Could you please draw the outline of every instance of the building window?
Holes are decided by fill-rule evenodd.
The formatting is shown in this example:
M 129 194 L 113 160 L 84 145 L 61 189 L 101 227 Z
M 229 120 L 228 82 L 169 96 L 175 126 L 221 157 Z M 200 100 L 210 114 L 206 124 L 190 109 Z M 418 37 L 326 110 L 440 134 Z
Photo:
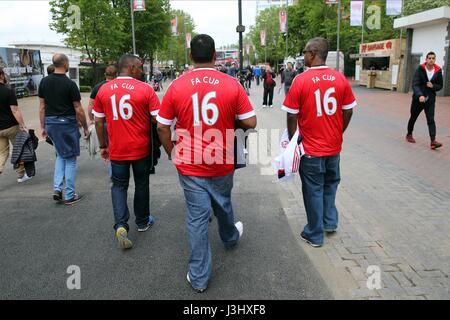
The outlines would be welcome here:
M 366 57 L 368 58 L 363 58 L 363 70 L 374 70 L 385 71 L 389 70 L 390 61 L 390 57 Z

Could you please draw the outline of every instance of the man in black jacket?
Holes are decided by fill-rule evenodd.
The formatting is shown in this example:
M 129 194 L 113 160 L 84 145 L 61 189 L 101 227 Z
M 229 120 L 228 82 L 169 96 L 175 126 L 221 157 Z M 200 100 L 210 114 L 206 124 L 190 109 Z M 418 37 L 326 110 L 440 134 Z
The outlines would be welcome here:
M 422 110 L 424 110 L 427 120 L 431 142 L 430 146 L 433 150 L 442 146 L 442 143 L 435 140 L 436 134 L 436 127 L 434 119 L 435 109 L 436 92 L 442 89 L 443 83 L 442 69 L 435 63 L 436 55 L 434 52 L 429 52 L 426 57 L 426 62 L 418 67 L 414 75 L 412 87 L 413 87 L 413 94 L 411 106 L 411 115 L 408 124 L 406 140 L 411 143 L 415 143 L 415 140 L 412 135 L 414 125 Z

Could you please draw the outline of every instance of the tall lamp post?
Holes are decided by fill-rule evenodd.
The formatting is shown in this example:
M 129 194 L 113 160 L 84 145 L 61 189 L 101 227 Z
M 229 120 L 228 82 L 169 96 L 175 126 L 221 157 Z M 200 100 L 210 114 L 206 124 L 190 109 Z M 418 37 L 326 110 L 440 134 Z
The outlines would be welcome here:
M 242 0 L 238 0 L 238 8 L 239 20 L 239 24 L 236 29 L 236 30 L 239 34 L 239 66 L 240 70 L 243 70 L 243 32 L 245 32 L 245 26 L 242 25 Z
M 133 54 L 136 55 L 135 31 L 134 18 L 134 11 L 133 0 L 130 0 L 131 15 L 132 27 L 132 34 L 133 50 Z

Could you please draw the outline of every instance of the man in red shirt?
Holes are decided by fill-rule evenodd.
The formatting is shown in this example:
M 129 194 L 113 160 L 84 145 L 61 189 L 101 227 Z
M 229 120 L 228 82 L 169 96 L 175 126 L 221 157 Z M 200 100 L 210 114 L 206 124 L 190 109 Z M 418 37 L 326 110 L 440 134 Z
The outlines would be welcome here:
M 315 248 L 323 245 L 323 232 L 335 232 L 338 225 L 338 212 L 335 205 L 336 192 L 340 179 L 339 161 L 343 138 L 343 133 L 349 124 L 352 114 L 352 110 L 356 105 L 356 101 L 349 83 L 345 77 L 337 71 L 326 67 L 325 63 L 328 52 L 328 41 L 322 38 L 314 38 L 308 42 L 303 52 L 305 59 L 305 63 L 310 69 L 296 77 L 283 104 L 282 109 L 288 112 L 287 123 L 290 139 L 294 134 L 298 126 L 301 135 L 305 154 L 301 159 L 299 169 L 302 182 L 302 192 L 308 223 L 301 234 L 301 238 Z
M 162 105 L 157 117 L 160 140 L 166 151 L 172 158 L 178 170 L 181 185 L 184 190 L 187 207 L 187 222 L 190 250 L 189 269 L 186 277 L 194 290 L 201 293 L 206 289 L 212 273 L 211 250 L 208 238 L 208 228 L 211 209 L 217 217 L 220 236 L 226 248 L 234 248 L 243 232 L 243 226 L 241 222 L 234 223 L 234 217 L 231 200 L 234 170 L 234 132 L 236 120 L 241 129 L 254 128 L 256 124 L 256 116 L 244 89 L 235 78 L 215 70 L 215 41 L 208 35 L 202 34 L 191 39 L 191 59 L 194 63 L 194 70 L 173 81 L 163 99 Z M 171 125 L 176 118 L 176 128 L 177 138 L 176 149 L 171 139 Z
M 145 232 L 153 223 L 155 218 L 150 214 L 149 191 L 149 177 L 151 165 L 150 161 L 151 139 L 151 122 L 157 114 L 160 106 L 159 100 L 151 87 L 147 84 L 140 81 L 142 74 L 142 63 L 138 57 L 131 55 L 123 55 L 119 61 L 119 76 L 101 87 L 96 97 L 93 110 L 102 159 L 111 160 L 112 174 L 112 183 L 111 192 L 115 223 L 114 227 L 119 244 L 124 249 L 132 248 L 132 242 L 128 237 L 129 225 L 128 227 L 129 211 L 127 204 L 127 193 L 130 175 L 130 167 L 132 167 L 135 184 L 134 206 L 135 220 L 139 232 Z M 106 145 L 105 132 L 105 118 L 108 129 L 108 145 Z

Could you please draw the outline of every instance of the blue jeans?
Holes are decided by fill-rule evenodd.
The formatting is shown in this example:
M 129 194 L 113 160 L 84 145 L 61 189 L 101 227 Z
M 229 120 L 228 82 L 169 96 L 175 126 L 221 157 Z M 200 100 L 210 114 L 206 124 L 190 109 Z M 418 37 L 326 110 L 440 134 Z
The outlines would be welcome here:
M 66 183 L 66 187 L 64 195 L 65 200 L 69 200 L 73 198 L 75 193 L 75 184 L 77 169 L 76 157 L 68 158 L 64 158 L 56 153 L 55 167 L 54 176 L 54 185 L 53 189 L 56 191 L 62 191 L 64 182 L 64 179 Z
M 300 175 L 302 183 L 302 190 L 304 203 L 307 215 L 307 224 L 304 228 L 304 233 L 313 243 L 322 245 L 324 237 L 323 233 L 325 229 L 337 229 L 338 223 L 338 212 L 335 205 L 335 201 L 337 189 L 340 179 L 340 170 L 339 166 L 340 160 L 340 154 L 333 156 L 318 157 L 302 156 L 300 163 Z
M 134 205 L 135 222 L 138 227 L 143 227 L 153 220 L 153 218 L 150 213 L 150 196 L 149 179 L 150 161 L 148 157 L 139 160 L 127 161 L 111 161 L 112 175 L 111 179 L 112 183 L 111 192 L 115 223 L 113 228 L 116 230 L 120 227 L 124 227 L 128 232 L 129 228 L 128 221 L 130 216 L 127 201 L 127 193 L 129 185 L 130 173 L 130 167 L 132 167 L 135 184 Z
M 226 248 L 229 249 L 235 246 L 239 239 L 239 233 L 234 223 L 234 217 L 231 200 L 231 195 L 234 173 L 221 177 L 203 177 L 187 176 L 179 174 L 180 183 L 184 191 L 187 207 L 187 224 L 189 245 L 190 249 L 189 268 L 189 276 L 192 286 L 199 289 L 206 288 L 212 273 L 212 266 L 211 249 L 208 236 L 209 219 L 211 214 L 211 208 L 217 218 L 219 229 L 219 234 Z

